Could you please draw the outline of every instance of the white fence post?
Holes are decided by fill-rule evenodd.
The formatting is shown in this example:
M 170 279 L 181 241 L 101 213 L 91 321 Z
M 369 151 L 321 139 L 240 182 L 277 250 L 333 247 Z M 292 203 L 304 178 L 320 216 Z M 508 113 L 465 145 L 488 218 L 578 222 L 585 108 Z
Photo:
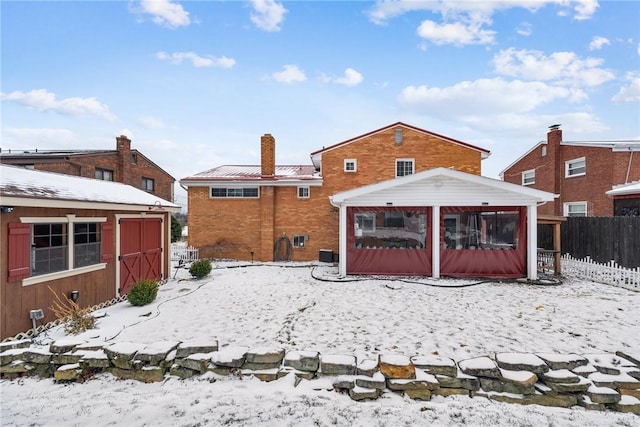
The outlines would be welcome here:
M 563 272 L 567 275 L 572 275 L 597 282 L 619 286 L 631 290 L 640 291 L 640 267 L 633 269 L 625 268 L 620 266 L 613 260 L 605 264 L 596 263 L 588 256 L 581 260 L 575 259 L 569 254 L 564 254 L 561 258 Z
M 170 257 L 171 261 L 193 262 L 199 259 L 199 249 L 195 248 L 191 246 L 187 246 L 186 243 L 180 242 L 171 243 L 171 250 Z

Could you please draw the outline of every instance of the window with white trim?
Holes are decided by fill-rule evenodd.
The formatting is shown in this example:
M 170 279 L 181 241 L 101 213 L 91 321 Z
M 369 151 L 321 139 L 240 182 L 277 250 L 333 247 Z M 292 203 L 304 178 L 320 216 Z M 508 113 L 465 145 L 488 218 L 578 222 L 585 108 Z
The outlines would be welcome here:
M 31 275 L 34 276 L 56 272 L 68 269 L 68 236 L 66 223 L 43 223 L 41 224 L 33 224 L 31 230 L 32 239 L 31 246 Z
M 414 172 L 414 159 L 396 159 L 396 177 L 400 177 L 413 174 Z
M 259 190 L 257 186 L 255 187 L 210 187 L 210 194 L 211 198 L 259 198 Z
M 572 202 L 564 203 L 563 206 L 564 216 L 569 217 L 583 217 L 587 216 L 587 201 L 582 201 L 580 202 Z
M 310 196 L 310 188 L 307 186 L 301 186 L 297 187 L 298 198 L 303 199 L 308 199 Z
M 565 177 L 570 177 L 581 176 L 586 174 L 586 161 L 584 157 L 575 159 L 565 162 Z
M 344 162 L 344 171 L 347 172 L 356 172 L 357 170 L 357 163 L 356 159 L 345 159 Z
M 304 235 L 294 235 L 293 238 L 293 247 L 296 248 L 304 248 L 306 240 L 308 239 L 308 236 Z
M 535 184 L 535 169 L 531 169 L 533 170 L 523 171 L 522 174 L 522 185 L 528 185 Z

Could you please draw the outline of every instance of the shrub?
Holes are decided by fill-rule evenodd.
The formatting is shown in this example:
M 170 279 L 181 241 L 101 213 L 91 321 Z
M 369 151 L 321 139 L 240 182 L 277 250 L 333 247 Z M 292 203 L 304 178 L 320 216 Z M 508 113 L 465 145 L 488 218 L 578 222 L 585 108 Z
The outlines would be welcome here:
M 142 306 L 150 303 L 155 300 L 158 290 L 158 283 L 153 280 L 145 279 L 137 282 L 132 286 L 127 295 L 127 298 L 130 303 L 135 306 Z
M 50 286 L 49 289 L 54 296 L 53 304 L 50 308 L 56 317 L 58 319 L 64 323 L 64 329 L 66 333 L 75 335 L 90 329 L 95 328 L 96 319 L 92 316 L 90 308 L 81 309 L 77 303 L 63 295 L 61 296 L 56 293 Z
M 198 279 L 202 278 L 206 276 L 210 273 L 212 269 L 211 262 L 209 259 L 201 259 L 193 262 L 189 269 L 189 273 L 194 277 Z

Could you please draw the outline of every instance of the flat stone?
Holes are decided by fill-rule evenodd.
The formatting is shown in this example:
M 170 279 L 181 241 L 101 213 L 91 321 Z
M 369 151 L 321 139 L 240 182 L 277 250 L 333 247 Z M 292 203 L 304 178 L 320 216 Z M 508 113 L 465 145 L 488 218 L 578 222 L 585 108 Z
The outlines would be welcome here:
M 293 373 L 297 379 L 301 379 L 312 380 L 315 376 L 315 372 L 311 371 L 303 371 L 295 369 L 291 367 L 285 366 L 279 370 L 279 379 L 289 374 Z
M 22 354 L 22 360 L 29 362 L 43 364 L 51 362 L 53 354 L 47 350 L 40 349 L 34 348 L 27 348 Z
M 585 393 L 594 403 L 603 403 L 605 404 L 616 403 L 620 401 L 621 397 L 619 393 L 613 389 L 605 387 L 598 387 L 592 384 Z
M 0 366 L 7 365 L 17 360 L 24 361 L 24 359 L 22 356 L 27 349 L 23 348 L 10 348 L 0 353 Z
M 54 372 L 54 379 L 57 381 L 73 381 L 77 380 L 82 372 L 79 364 L 75 363 L 61 366 Z
M 77 353 L 66 352 L 68 353 L 57 353 L 52 356 L 51 363 L 58 365 L 63 365 L 70 364 L 79 363 L 83 354 Z
M 93 350 L 91 351 L 82 351 L 78 352 L 81 356 L 79 363 L 83 369 L 104 368 L 108 368 L 110 364 L 109 358 L 103 350 Z
M 558 383 L 550 382 L 546 384 L 553 390 L 558 393 L 582 393 L 587 391 L 592 385 L 590 381 L 585 378 L 579 377 L 579 382 L 575 383 Z
M 144 348 L 144 344 L 135 343 L 131 342 L 117 342 L 103 348 L 107 355 L 110 359 L 133 360 L 138 351 L 142 350 Z
M 278 380 L 280 371 L 276 367 L 272 369 L 258 370 L 249 370 L 241 369 L 241 376 L 252 376 L 260 380 L 265 382 L 269 382 Z
M 445 388 L 439 387 L 441 388 L 436 389 L 431 392 L 432 394 L 446 397 L 454 395 L 460 395 L 469 396 L 470 391 L 465 389 L 459 388 Z
M 549 368 L 545 362 L 539 357 L 534 354 L 524 353 L 498 353 L 496 356 L 496 362 L 499 367 L 505 369 L 512 371 L 529 371 L 537 374 L 541 374 L 548 371 Z
M 614 409 L 620 412 L 628 413 L 632 413 L 640 416 L 640 400 L 632 396 L 626 395 L 622 395 L 620 401 L 613 405 Z
M 516 383 L 506 382 L 503 380 L 491 378 L 480 377 L 479 380 L 481 389 L 487 392 L 493 392 L 517 394 L 528 395 L 535 393 L 535 387 L 532 385 L 521 385 Z
M 568 408 L 577 404 L 577 397 L 569 395 L 562 395 L 550 396 L 541 394 L 525 395 L 527 396 L 508 393 L 493 393 L 486 396 L 491 400 L 508 403 L 516 403 L 524 405 L 536 404 L 544 406 Z
M 187 379 L 192 377 L 199 373 L 199 371 L 194 370 L 180 366 L 176 364 L 174 364 L 170 369 L 168 374 L 173 375 L 183 379 Z
M 394 391 L 421 390 L 433 390 L 439 387 L 438 381 L 434 375 L 425 372 L 421 370 L 416 370 L 416 379 L 387 379 L 387 388 Z
M 161 361 L 165 360 L 169 353 L 177 349 L 179 342 L 173 341 L 159 341 L 145 346 L 136 353 L 135 358 L 137 360 L 147 362 L 153 365 L 158 365 Z
M 501 378 L 500 370 L 494 361 L 488 357 L 484 356 L 464 360 L 457 363 L 461 371 L 466 374 L 478 377 L 497 378 L 497 379 Z
M 386 386 L 386 380 L 384 376 L 380 372 L 376 372 L 373 376 L 369 377 L 369 376 L 360 375 L 355 378 L 355 384 L 360 387 L 368 389 L 374 389 L 383 390 Z
M 214 340 L 210 342 L 196 341 L 190 340 L 192 341 L 181 342 L 178 346 L 176 350 L 176 358 L 184 358 L 192 354 L 203 353 L 211 353 L 219 350 L 218 345 L 218 341 Z
M 300 371 L 315 372 L 319 369 L 319 353 L 314 351 L 291 351 L 286 353 L 284 357 L 283 365 Z
M 449 376 L 450 377 L 456 377 L 458 369 L 454 360 L 450 358 L 436 355 L 426 355 L 424 356 L 413 356 L 411 360 L 414 366 L 433 374 Z
M 130 370 L 134 369 L 135 365 L 134 360 L 128 359 L 123 359 L 116 357 L 117 358 L 112 358 L 110 359 L 110 363 L 117 368 L 122 369 Z
M 322 355 L 320 358 L 320 366 L 319 373 L 323 375 L 356 375 L 356 357 L 351 355 Z
M 635 364 L 636 366 L 640 367 L 640 354 L 631 354 L 627 352 L 619 351 L 618 350 L 615 354 L 620 357 L 626 359 L 631 362 Z
M 504 369 L 500 369 L 503 381 L 515 384 L 522 386 L 532 386 L 537 382 L 538 378 L 536 374 L 525 370 L 523 371 L 515 371 Z
M 595 367 L 598 372 L 611 375 L 620 375 L 622 367 L 635 367 L 636 365 L 632 362 L 615 354 L 605 353 L 596 353 L 594 354 L 585 354 L 584 357 L 588 359 L 590 364 Z
M 141 369 L 135 371 L 134 375 L 134 379 L 142 382 L 149 383 L 160 382 L 164 380 L 164 376 L 165 372 L 164 369 L 157 366 L 146 366 Z
M 379 368 L 381 373 L 388 379 L 412 379 L 416 378 L 416 370 L 409 357 L 402 355 L 379 355 Z
M 11 349 L 28 348 L 32 344 L 32 340 L 30 339 L 23 339 L 19 340 L 14 340 L 3 342 L 0 343 L 0 353 L 2 353 L 6 351 Z
M 213 352 L 211 353 L 198 353 L 192 354 L 184 358 L 174 360 L 174 366 L 185 368 L 202 373 L 206 372 L 209 366 Z
M 464 389 L 470 391 L 477 391 L 480 387 L 480 383 L 478 378 L 473 376 L 467 375 L 463 373 L 459 372 L 456 377 L 451 377 L 439 375 L 436 376 L 437 379 L 441 388 Z
M 589 375 L 588 379 L 592 381 L 595 386 L 602 387 L 606 387 L 618 389 L 640 389 L 640 381 L 624 373 L 621 373 L 617 375 L 604 374 L 600 372 L 596 372 Z
M 124 369 L 116 367 L 111 367 L 113 368 L 109 368 L 109 372 L 114 376 L 120 379 L 131 379 L 131 380 L 135 379 L 135 371 L 130 369 Z
M 20 360 L 15 360 L 10 363 L 5 365 L 0 366 L 0 374 L 23 374 L 28 373 L 35 370 L 35 366 L 31 363 Z
M 618 390 L 621 395 L 627 395 L 632 396 L 638 399 L 640 399 L 640 389 L 626 389 L 622 388 Z
M 379 371 L 378 361 L 370 359 L 364 359 L 359 362 L 357 366 L 357 375 L 362 375 L 370 377 L 375 376 L 373 375 Z
M 79 345 L 83 345 L 85 341 L 71 338 L 66 338 L 64 339 L 60 339 L 50 344 L 49 349 L 50 353 L 65 353 L 70 352 L 75 349 Z
M 580 381 L 580 377 L 574 373 L 567 369 L 560 369 L 558 370 L 551 370 L 547 372 L 540 375 L 540 379 L 546 383 L 577 383 Z
M 349 395 L 351 399 L 356 401 L 367 400 L 372 400 L 376 399 L 379 395 L 379 389 L 373 389 L 357 386 L 349 390 Z
M 334 389 L 338 389 L 342 390 L 347 389 L 352 389 L 356 386 L 355 382 L 355 378 L 350 376 L 340 376 L 336 378 L 335 378 L 332 383 Z
M 212 353 L 211 362 L 218 366 L 233 368 L 240 368 L 243 364 L 245 360 L 245 356 L 249 349 L 248 347 L 240 346 L 230 346 L 219 350 Z
M 252 347 L 247 353 L 245 357 L 245 363 L 250 363 L 266 365 L 274 365 L 279 366 L 283 359 L 285 354 L 285 350 L 281 348 L 271 347 Z
M 601 403 L 596 403 L 592 401 L 591 400 L 588 396 L 584 395 L 577 395 L 578 401 L 578 405 L 586 409 L 591 410 L 595 410 L 602 411 L 606 410 L 606 405 Z
M 541 359 L 553 370 L 559 370 L 563 369 L 572 370 L 580 366 L 586 365 L 588 361 L 585 357 L 575 354 L 567 354 L 545 353 L 535 353 Z
M 573 372 L 578 375 L 586 378 L 587 377 L 591 374 L 598 371 L 596 368 L 589 364 L 585 365 L 572 369 L 572 373 Z
M 405 395 L 406 395 L 412 399 L 426 401 L 431 399 L 432 391 L 428 389 L 408 389 L 404 390 Z

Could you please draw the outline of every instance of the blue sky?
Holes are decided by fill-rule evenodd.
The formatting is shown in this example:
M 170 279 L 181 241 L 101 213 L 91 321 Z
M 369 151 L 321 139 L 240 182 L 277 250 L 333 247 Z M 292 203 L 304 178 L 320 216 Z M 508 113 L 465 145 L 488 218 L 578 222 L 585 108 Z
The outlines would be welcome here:
M 310 164 L 310 152 L 399 121 L 492 150 L 492 156 L 483 162 L 483 175 L 493 177 L 537 142 L 545 139 L 548 126 L 560 122 L 565 140 L 640 139 L 640 2 L 583 0 L 523 1 L 281 1 L 265 0 L 242 1 L 4 1 L 0 2 L 2 46 L 1 105 L 2 149 L 115 148 L 115 136 L 126 134 L 134 146 L 178 179 L 224 164 L 259 164 L 259 137 L 266 132 L 275 136 L 277 164 Z M 176 191 L 178 204 L 186 201 L 183 191 Z

